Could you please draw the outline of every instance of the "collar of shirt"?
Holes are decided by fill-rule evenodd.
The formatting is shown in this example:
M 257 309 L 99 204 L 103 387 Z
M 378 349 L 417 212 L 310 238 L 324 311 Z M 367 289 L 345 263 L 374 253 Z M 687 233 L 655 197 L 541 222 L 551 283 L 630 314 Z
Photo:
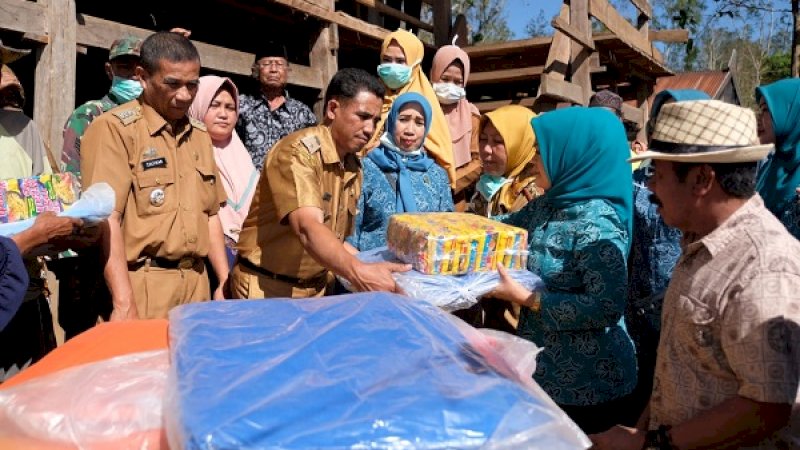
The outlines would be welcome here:
M 286 107 L 290 102 L 291 98 L 287 90 L 284 89 L 283 92 L 284 101 L 277 109 L 282 107 Z M 274 111 L 269 107 L 269 101 L 267 97 L 263 92 L 259 91 L 259 98 L 267 107 L 270 111 Z
M 326 164 L 339 164 L 347 171 L 353 172 L 357 171 L 360 166 L 360 159 L 354 154 L 349 154 L 342 160 L 339 156 L 337 151 L 328 126 L 322 125 L 318 125 L 318 129 L 324 130 L 317 135 L 320 140 L 321 148 L 320 150 L 323 163 Z
M 696 253 L 701 248 L 706 248 L 711 255 L 713 257 L 720 252 L 729 244 L 735 240 L 743 238 L 741 232 L 738 228 L 741 223 L 741 217 L 745 215 L 750 214 L 760 207 L 763 207 L 763 201 L 759 195 L 757 193 L 714 230 L 704 237 L 698 240 L 694 239 L 692 235 L 685 236 L 684 240 L 690 242 L 686 247 L 686 254 Z
M 319 128 L 324 131 L 318 135 L 321 141 L 321 154 L 323 163 L 328 164 L 337 164 L 342 162 L 336 150 L 335 144 L 330 133 L 330 129 L 326 126 L 320 126 Z
M 192 129 L 191 128 L 187 115 L 177 122 L 175 129 L 172 129 L 170 124 L 156 111 L 151 106 L 144 103 L 140 100 L 136 100 L 142 109 L 142 117 L 147 124 L 150 135 L 153 136 L 161 132 L 162 129 L 167 128 L 167 131 L 174 135 L 178 142 L 187 133 Z
M 100 100 L 103 101 L 107 101 L 117 106 L 122 104 L 126 102 L 124 102 L 111 91 L 110 91 Z

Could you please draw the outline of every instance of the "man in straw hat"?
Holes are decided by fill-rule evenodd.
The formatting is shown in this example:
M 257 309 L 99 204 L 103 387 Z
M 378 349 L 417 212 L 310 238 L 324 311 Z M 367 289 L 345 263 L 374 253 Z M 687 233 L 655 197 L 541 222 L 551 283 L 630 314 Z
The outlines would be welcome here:
M 798 448 L 800 444 L 800 417 L 797 409 L 800 362 L 800 245 L 765 207 L 763 201 L 755 192 L 757 163 L 772 150 L 772 145 L 759 145 L 755 115 L 751 110 L 710 99 L 666 104 L 658 116 L 648 151 L 630 160 L 652 159 L 655 170 L 649 185 L 664 221 L 682 231 L 682 253 L 664 299 L 661 334 L 651 399 L 636 428 L 618 426 L 591 437 L 597 449 L 743 448 Z

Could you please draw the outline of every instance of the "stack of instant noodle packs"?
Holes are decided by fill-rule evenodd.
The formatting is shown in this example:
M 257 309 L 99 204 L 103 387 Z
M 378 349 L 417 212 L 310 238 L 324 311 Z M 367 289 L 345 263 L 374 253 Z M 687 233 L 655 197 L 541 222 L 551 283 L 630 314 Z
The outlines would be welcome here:
M 391 217 L 387 232 L 387 243 L 390 250 L 400 259 L 412 265 L 415 270 L 425 274 L 453 275 L 474 272 L 496 271 L 498 262 L 510 269 L 525 269 L 528 255 L 527 231 L 483 217 L 471 214 L 444 212 L 446 213 L 414 213 L 396 214 Z
M 79 189 L 74 175 L 69 173 L 61 174 L 45 174 L 33 177 L 14 179 L 0 180 L 0 223 L 12 223 L 32 218 L 44 212 L 62 212 L 75 202 L 79 196 Z

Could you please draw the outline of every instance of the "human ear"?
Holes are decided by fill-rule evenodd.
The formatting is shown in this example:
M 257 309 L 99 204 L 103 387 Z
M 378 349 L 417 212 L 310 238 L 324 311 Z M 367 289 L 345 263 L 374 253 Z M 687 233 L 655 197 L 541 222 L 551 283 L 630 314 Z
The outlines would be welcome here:
M 711 191 L 716 175 L 712 167 L 707 164 L 703 164 L 692 169 L 693 175 L 692 179 L 693 181 L 692 192 L 698 196 L 703 196 Z
M 336 98 L 331 98 L 328 102 L 326 106 L 325 113 L 326 118 L 332 121 L 335 117 L 338 110 L 341 106 L 339 102 Z

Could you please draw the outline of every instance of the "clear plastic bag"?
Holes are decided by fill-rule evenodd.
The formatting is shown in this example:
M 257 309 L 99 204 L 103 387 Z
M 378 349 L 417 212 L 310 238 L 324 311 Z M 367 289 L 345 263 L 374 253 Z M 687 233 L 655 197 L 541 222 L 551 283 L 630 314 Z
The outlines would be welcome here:
M 112 187 L 106 183 L 96 183 L 89 187 L 73 205 L 57 215 L 62 216 L 82 219 L 89 224 L 92 224 L 107 219 L 113 210 L 115 199 L 115 194 Z M 0 236 L 8 237 L 26 230 L 32 226 L 35 221 L 35 217 L 24 220 L 10 223 L 0 224 Z
M 407 296 L 417 299 L 426 300 L 448 312 L 469 308 L 478 302 L 481 297 L 491 292 L 499 282 L 499 275 L 496 271 L 467 273 L 463 275 L 427 275 L 412 269 L 407 272 L 393 274 L 397 284 Z M 539 291 L 544 289 L 544 282 L 538 276 L 527 270 L 508 270 L 509 275 L 530 291 Z M 356 256 L 362 261 L 372 263 L 377 262 L 402 262 L 386 247 L 381 247 L 360 253 Z M 339 280 L 346 289 L 351 290 L 352 286 L 346 279 L 339 276 Z
M 66 369 L 0 391 L 0 448 L 75 448 L 96 450 L 103 449 L 167 449 L 162 426 L 162 413 L 169 363 L 167 349 L 130 354 Z
M 235 448 L 338 449 L 501 449 L 544 448 L 551 450 L 587 448 L 591 442 L 532 380 L 538 348 L 530 342 L 504 333 L 481 333 L 429 303 L 387 293 L 364 293 L 305 300 L 280 299 L 212 302 L 179 306 L 170 312 L 170 347 L 172 364 L 165 410 L 167 436 L 172 448 L 197 449 Z

